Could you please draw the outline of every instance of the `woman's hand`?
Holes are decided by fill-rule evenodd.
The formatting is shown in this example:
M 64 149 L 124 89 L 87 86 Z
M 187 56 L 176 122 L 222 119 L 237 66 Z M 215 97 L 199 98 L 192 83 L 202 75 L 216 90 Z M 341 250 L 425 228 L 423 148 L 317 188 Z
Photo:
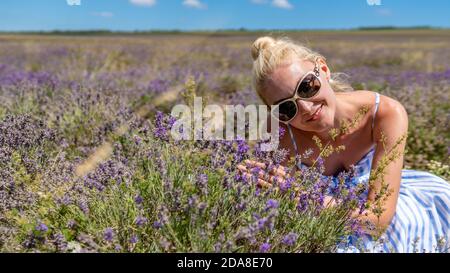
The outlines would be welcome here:
M 249 179 L 253 179 L 256 175 L 255 171 L 258 171 L 258 185 L 262 187 L 269 188 L 273 187 L 274 183 L 279 185 L 285 182 L 287 178 L 292 177 L 288 172 L 287 174 L 287 169 L 283 166 L 276 167 L 272 167 L 271 170 L 267 170 L 266 164 L 257 161 L 245 160 L 244 163 L 246 164 L 240 164 L 237 166 L 239 171 L 245 175 Z M 324 206 L 327 207 L 337 205 L 334 197 L 328 195 L 324 197 Z M 301 194 L 306 192 L 300 190 L 299 188 L 294 188 L 296 194 L 295 201 L 298 202 Z
M 240 164 L 237 166 L 239 171 L 245 175 L 247 179 L 252 179 L 252 177 L 256 176 L 256 171 L 258 171 L 258 185 L 262 187 L 269 188 L 276 184 L 284 183 L 286 179 L 290 177 L 285 167 L 281 165 L 277 167 L 275 166 L 271 167 L 268 171 L 266 164 L 260 162 L 249 160 L 244 161 L 245 164 Z

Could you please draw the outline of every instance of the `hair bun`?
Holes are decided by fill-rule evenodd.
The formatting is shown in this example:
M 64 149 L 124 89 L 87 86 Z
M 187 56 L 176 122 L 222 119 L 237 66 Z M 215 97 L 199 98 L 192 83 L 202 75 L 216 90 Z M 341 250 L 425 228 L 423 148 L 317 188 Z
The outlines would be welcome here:
M 275 42 L 275 41 L 272 37 L 266 36 L 258 38 L 253 44 L 252 49 L 252 56 L 253 60 L 256 60 L 259 56 L 261 50 L 266 49 L 273 45 Z

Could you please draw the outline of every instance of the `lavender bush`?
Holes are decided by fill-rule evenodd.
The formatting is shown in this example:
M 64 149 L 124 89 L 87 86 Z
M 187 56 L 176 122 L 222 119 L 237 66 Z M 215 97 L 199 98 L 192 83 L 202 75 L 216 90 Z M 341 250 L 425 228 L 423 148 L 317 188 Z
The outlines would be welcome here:
M 303 173 L 303 177 L 294 177 L 279 187 L 267 190 L 257 187 L 255 181 L 247 179 L 235 171 L 237 163 L 251 156 L 250 149 L 244 141 L 230 141 L 173 143 L 160 133 L 170 129 L 171 123 L 168 117 L 159 114 L 155 117 L 157 126 L 151 130 L 137 132 L 118 138 L 114 156 L 85 177 L 75 178 L 37 193 L 33 199 L 27 199 L 29 204 L 40 209 L 7 208 L 3 222 L 12 228 L 11 234 L 2 240 L 2 247 L 8 251 L 51 251 L 190 252 L 260 252 L 275 251 L 318 252 L 335 250 L 337 242 L 356 231 L 357 225 L 349 216 L 349 212 L 362 204 L 355 197 L 343 192 L 340 188 L 334 189 L 342 193 L 336 197 L 340 205 L 332 208 L 324 207 L 323 200 L 328 182 L 320 180 L 318 169 Z M 255 151 L 258 159 L 268 163 L 279 164 L 281 157 Z M 35 192 L 31 189 L 25 192 L 31 194 Z M 220 157 L 213 154 L 220 150 Z M 302 193 L 297 195 L 299 187 Z

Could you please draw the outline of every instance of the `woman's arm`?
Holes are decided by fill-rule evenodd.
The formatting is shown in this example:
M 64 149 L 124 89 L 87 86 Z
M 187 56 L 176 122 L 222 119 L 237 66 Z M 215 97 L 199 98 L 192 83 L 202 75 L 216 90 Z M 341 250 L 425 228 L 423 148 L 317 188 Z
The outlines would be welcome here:
M 391 98 L 385 96 L 381 96 L 379 107 L 375 120 L 375 124 L 373 133 L 374 139 L 377 145 L 372 163 L 371 178 L 375 175 L 374 180 L 370 182 L 370 187 L 368 195 L 368 201 L 374 203 L 377 199 L 377 194 L 383 191 L 383 186 L 387 187 L 389 194 L 379 205 L 380 212 L 374 213 L 370 209 L 357 217 L 363 220 L 368 220 L 379 229 L 383 230 L 388 227 L 395 213 L 400 186 L 406 140 L 406 136 L 408 129 L 408 117 L 405 108 L 397 101 Z M 389 157 L 394 156 L 392 148 L 397 152 L 398 157 L 387 164 L 386 161 Z M 377 175 L 377 168 L 385 166 L 383 174 Z M 396 143 L 400 140 L 403 140 L 396 145 Z M 383 135 L 384 137 L 384 145 L 383 142 Z

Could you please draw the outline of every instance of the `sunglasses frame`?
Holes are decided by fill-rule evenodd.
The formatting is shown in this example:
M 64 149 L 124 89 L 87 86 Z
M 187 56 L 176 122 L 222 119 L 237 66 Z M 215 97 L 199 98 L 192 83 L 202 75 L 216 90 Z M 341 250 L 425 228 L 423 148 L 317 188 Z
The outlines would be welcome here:
M 295 89 L 293 96 L 292 96 L 281 101 L 274 105 L 275 107 L 272 108 L 271 111 L 272 116 L 276 118 L 279 121 L 283 123 L 287 124 L 293 120 L 297 115 L 299 111 L 297 103 L 297 99 L 308 100 L 313 98 L 317 96 L 320 92 L 322 85 L 323 84 L 321 79 L 320 78 L 320 71 L 318 67 L 317 62 L 315 62 L 315 68 L 311 71 L 307 72 L 298 82 Z M 317 93 L 313 95 L 314 96 L 308 98 L 304 98 L 298 95 L 298 89 L 303 81 L 307 76 L 311 74 L 316 77 L 319 81 L 321 86 Z M 291 100 L 294 104 L 296 109 L 296 113 L 295 114 L 292 118 L 287 121 L 280 120 L 277 116 L 273 114 L 274 109 L 279 108 L 279 105 L 286 102 Z

